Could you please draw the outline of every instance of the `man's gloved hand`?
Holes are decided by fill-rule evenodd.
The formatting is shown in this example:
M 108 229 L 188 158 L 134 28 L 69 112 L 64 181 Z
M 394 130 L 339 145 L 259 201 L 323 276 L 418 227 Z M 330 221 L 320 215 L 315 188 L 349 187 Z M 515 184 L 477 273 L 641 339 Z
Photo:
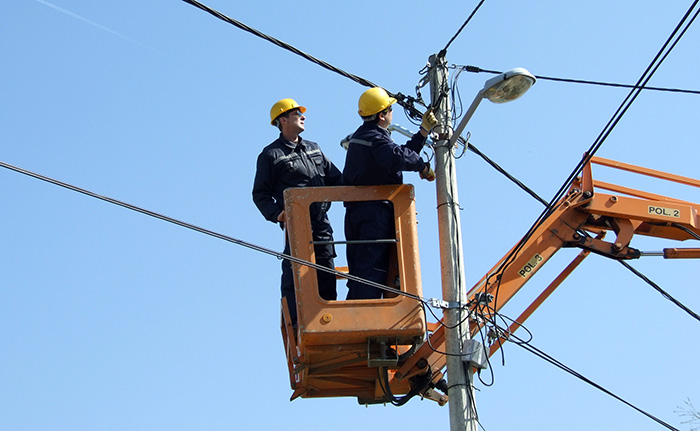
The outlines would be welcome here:
M 429 163 L 426 163 L 425 168 L 420 172 L 419 173 L 420 178 L 428 181 L 431 182 L 435 180 L 435 174 Z
M 432 109 L 428 109 L 424 114 L 422 118 L 421 129 L 429 133 L 438 123 L 436 116 L 433 114 Z

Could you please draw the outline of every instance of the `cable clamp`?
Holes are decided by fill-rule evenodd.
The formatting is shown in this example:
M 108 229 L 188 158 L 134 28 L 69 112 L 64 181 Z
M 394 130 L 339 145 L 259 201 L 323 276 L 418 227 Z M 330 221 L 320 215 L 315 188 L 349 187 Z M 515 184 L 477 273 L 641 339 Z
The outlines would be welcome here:
M 451 129 L 445 132 L 433 129 L 430 134 L 430 138 L 434 141 L 433 148 L 440 148 L 444 147 L 449 148 L 451 147 L 450 142 L 452 135 L 452 131 Z
M 486 305 L 488 304 L 494 300 L 494 295 L 491 294 L 486 292 L 479 292 L 475 293 L 474 298 L 477 303 L 477 304 Z

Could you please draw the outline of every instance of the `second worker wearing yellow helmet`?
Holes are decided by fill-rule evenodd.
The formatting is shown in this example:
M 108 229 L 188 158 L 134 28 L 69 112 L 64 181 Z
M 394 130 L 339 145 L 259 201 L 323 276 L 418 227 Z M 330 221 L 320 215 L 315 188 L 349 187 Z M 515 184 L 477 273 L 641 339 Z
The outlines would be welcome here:
M 435 178 L 433 171 L 428 163 L 421 158 L 420 153 L 429 132 L 437 123 L 435 116 L 429 111 L 424 115 L 420 132 L 416 133 L 405 145 L 397 145 L 392 139 L 387 127 L 392 123 L 393 117 L 392 105 L 398 101 L 394 98 L 389 96 L 385 90 L 379 87 L 374 87 L 364 92 L 359 99 L 358 112 L 364 123 L 355 131 L 350 140 L 343 173 L 343 184 L 356 186 L 398 184 L 403 184 L 403 171 L 419 172 L 421 178 L 431 181 Z M 389 201 L 367 201 L 365 202 L 346 202 L 345 231 L 346 240 L 350 242 L 347 247 L 347 260 L 350 274 L 382 284 L 388 284 L 387 277 L 392 243 L 372 243 L 373 240 L 395 238 L 393 209 Z M 374 299 L 382 297 L 382 290 L 350 279 L 348 283 L 348 299 Z

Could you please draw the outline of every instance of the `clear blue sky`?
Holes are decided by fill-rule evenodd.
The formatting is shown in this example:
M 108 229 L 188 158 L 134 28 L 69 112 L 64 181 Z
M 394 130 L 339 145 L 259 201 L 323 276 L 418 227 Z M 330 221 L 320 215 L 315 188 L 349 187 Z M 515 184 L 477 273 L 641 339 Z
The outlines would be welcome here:
M 257 428 L 271 430 L 448 429 L 448 408 L 414 399 L 406 407 L 358 406 L 354 399 L 299 399 L 292 402 L 279 328 L 279 260 L 6 170 L 0 169 L 0 235 L 0 430 L 224 430 Z M 0 17 L 1 77 L 0 160 L 197 225 L 270 248 L 282 248 L 281 231 L 258 214 L 250 195 L 256 156 L 278 133 L 269 123 L 269 108 L 279 98 L 292 97 L 308 108 L 305 138 L 318 142 L 339 167 L 345 160 L 339 141 L 359 125 L 356 104 L 363 87 L 237 29 L 181 1 L 86 2 L 71 0 L 7 1 Z M 700 405 L 698 323 L 616 263 L 592 255 L 527 322 L 534 345 L 632 403 L 685 431 L 675 410 L 689 397 Z M 448 62 L 497 70 L 524 67 L 537 75 L 628 83 L 635 83 L 688 8 L 691 1 L 487 2 L 447 52 Z M 238 2 L 211 0 L 209 6 L 394 92 L 412 94 L 428 57 L 443 48 L 478 2 L 472 1 Z M 540 81 L 524 97 L 508 105 L 482 104 L 471 121 L 472 143 L 548 200 L 556 191 L 626 97 L 628 90 Z M 649 419 L 513 345 L 505 349 L 505 366 L 494 360 L 495 385 L 487 387 L 478 381 L 477 406 L 485 430 L 663 429 Z M 599 151 L 599 156 L 698 178 L 700 95 L 646 92 L 639 97 Z M 468 285 L 473 285 L 522 236 L 541 211 L 541 205 L 469 153 L 457 162 Z M 441 297 L 434 186 L 408 173 L 406 181 L 416 184 L 424 291 L 425 297 Z M 700 312 L 697 262 L 646 258 L 631 264 L 691 308 Z M 660 68 L 649 85 L 698 90 L 700 27 L 695 23 Z M 503 312 L 514 317 L 577 252 L 568 249 L 547 265 Z M 598 178 L 700 203 L 700 190 L 638 180 L 599 169 Z M 463 73 L 457 85 L 466 106 L 491 75 Z M 635 237 L 632 245 L 644 251 L 686 245 Z M 342 206 L 332 212 L 338 238 L 342 238 Z M 398 110 L 394 121 L 415 129 Z

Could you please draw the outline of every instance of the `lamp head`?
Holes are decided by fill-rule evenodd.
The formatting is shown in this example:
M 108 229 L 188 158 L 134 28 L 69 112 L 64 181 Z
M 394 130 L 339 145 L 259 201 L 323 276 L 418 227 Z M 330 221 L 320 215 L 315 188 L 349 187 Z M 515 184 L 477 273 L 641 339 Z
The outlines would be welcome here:
M 523 95 L 535 82 L 537 79 L 524 68 L 515 68 L 499 75 L 486 81 L 483 90 L 483 96 L 492 102 L 497 103 L 505 103 L 516 99 Z

